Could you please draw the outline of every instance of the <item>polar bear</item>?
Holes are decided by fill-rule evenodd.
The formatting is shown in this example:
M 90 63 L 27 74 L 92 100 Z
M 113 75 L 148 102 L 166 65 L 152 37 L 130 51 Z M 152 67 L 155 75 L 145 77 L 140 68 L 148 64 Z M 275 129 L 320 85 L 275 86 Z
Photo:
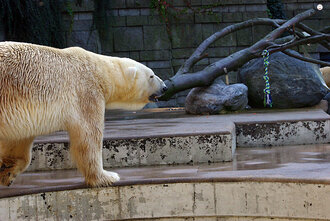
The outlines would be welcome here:
M 102 149 L 104 118 L 105 109 L 120 108 L 133 110 L 140 109 L 151 100 L 153 101 L 167 89 L 163 81 L 153 73 L 153 71 L 144 65 L 128 58 L 121 58 L 99 55 L 77 47 L 61 49 L 25 43 L 9 42 L 0 42 L 0 184 L 9 186 L 18 174 L 24 171 L 31 162 L 31 149 L 34 138 L 39 135 L 43 135 L 62 130 L 68 131 L 70 140 L 70 153 L 78 168 L 84 176 L 87 185 L 94 187 L 107 186 L 120 179 L 117 173 L 104 171 L 102 164 Z
M 325 67 L 321 68 L 320 69 L 320 70 L 323 76 L 323 78 L 327 86 L 330 87 L 330 66 Z

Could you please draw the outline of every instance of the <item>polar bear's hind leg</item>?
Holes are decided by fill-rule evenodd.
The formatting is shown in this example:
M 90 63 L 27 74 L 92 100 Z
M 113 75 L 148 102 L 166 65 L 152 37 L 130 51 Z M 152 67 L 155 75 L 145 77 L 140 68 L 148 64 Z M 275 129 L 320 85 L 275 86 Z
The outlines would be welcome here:
M 29 165 L 31 161 L 31 150 L 34 137 L 29 138 L 18 140 L 5 140 L 7 141 L 1 140 L 0 143 L 0 185 L 9 186 L 13 182 L 17 175 L 23 172 Z

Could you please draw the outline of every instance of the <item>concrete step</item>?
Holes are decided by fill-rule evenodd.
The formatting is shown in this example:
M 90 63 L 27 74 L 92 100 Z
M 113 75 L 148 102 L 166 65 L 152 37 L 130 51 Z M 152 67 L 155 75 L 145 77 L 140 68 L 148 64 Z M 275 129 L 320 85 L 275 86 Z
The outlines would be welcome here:
M 105 167 L 145 166 L 150 165 L 191 164 L 209 162 L 216 162 L 231 161 L 237 145 L 241 147 L 294 145 L 320 143 L 330 143 L 330 116 L 321 110 L 305 109 L 295 110 L 252 112 L 211 116 L 186 115 L 182 109 L 155 109 L 138 112 L 108 112 L 106 116 L 103 149 L 103 161 Z M 37 138 L 33 150 L 33 159 L 28 171 L 58 169 L 69 169 L 74 167 L 69 157 L 69 146 L 67 134 L 63 132 L 59 132 L 52 135 Z
M 0 187 L 0 212 L 2 221 L 13 220 L 174 220 L 248 220 L 330 220 L 330 212 L 329 208 L 330 200 L 330 144 L 293 146 L 266 148 L 238 148 L 232 162 L 195 165 L 187 165 L 122 168 L 113 169 L 121 175 L 121 180 L 111 187 L 90 189 L 86 187 L 80 174 L 73 170 L 63 170 L 25 173 L 19 176 L 11 187 Z

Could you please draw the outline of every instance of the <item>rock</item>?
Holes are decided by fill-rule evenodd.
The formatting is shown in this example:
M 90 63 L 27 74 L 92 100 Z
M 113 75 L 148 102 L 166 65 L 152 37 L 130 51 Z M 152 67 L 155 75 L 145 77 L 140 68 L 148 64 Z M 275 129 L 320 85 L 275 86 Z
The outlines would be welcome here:
M 158 108 L 158 107 L 157 103 L 151 102 L 147 104 L 142 108 L 145 109 L 149 109 Z
M 269 62 L 269 72 L 271 95 L 273 102 L 273 107 L 278 108 L 295 108 L 313 106 L 319 103 L 328 92 L 327 86 L 323 85 L 318 74 L 312 64 L 290 57 L 281 52 L 270 55 Z M 263 58 L 258 58 L 250 61 L 241 68 L 238 74 L 238 81 L 244 83 L 249 88 L 248 92 L 249 104 L 253 107 L 263 107 L 263 103 L 264 95 L 263 90 L 265 87 L 265 82 L 263 78 L 264 72 Z M 298 52 L 290 51 L 294 53 Z
M 216 80 L 211 86 L 207 87 L 200 87 L 192 89 L 186 98 L 185 107 L 187 113 L 196 114 L 219 114 L 220 111 L 225 110 L 229 110 L 233 111 L 243 109 L 245 108 L 248 102 L 247 95 L 247 87 L 243 84 L 239 84 L 227 85 L 221 80 Z

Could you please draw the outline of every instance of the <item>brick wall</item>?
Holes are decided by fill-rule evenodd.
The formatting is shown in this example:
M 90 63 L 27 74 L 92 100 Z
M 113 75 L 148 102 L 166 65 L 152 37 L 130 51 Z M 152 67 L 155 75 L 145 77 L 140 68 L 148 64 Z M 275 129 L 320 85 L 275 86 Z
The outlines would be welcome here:
M 189 57 L 197 46 L 205 39 L 215 32 L 231 24 L 257 17 L 267 17 L 266 6 L 266 0 L 221 0 L 222 6 L 212 9 L 216 15 L 188 13 L 179 17 L 179 19 L 171 22 L 172 41 L 168 36 L 165 25 L 160 19 L 156 12 L 150 9 L 150 0 L 111 0 L 111 8 L 108 12 L 110 16 L 110 41 L 102 49 L 96 31 L 91 31 L 93 4 L 92 0 L 83 0 L 83 4 L 79 6 L 73 5 L 74 15 L 74 22 L 71 30 L 66 33 L 68 46 L 80 46 L 92 51 L 109 55 L 132 58 L 145 64 L 154 70 L 162 79 L 167 79 L 175 73 L 183 62 Z M 264 26 L 255 26 L 229 35 L 215 42 L 207 51 L 208 57 L 197 64 L 197 69 L 203 68 L 213 62 L 255 42 L 269 32 L 271 28 Z M 317 3 L 323 3 L 324 9 L 320 14 L 304 22 L 317 30 L 330 25 L 330 0 L 315 1 L 311 0 L 283 0 L 287 17 L 290 18 L 299 13 L 310 8 L 316 7 Z M 193 7 L 201 7 L 219 2 L 218 0 L 188 0 Z M 165 105 L 171 106 L 182 105 L 187 92 L 182 92 Z M 314 57 L 319 58 L 319 52 L 326 52 L 321 47 L 311 46 L 306 48 Z M 184 0 L 175 0 L 173 4 L 177 7 L 185 7 Z M 229 74 L 231 83 L 236 82 L 236 74 Z M 67 16 L 67 31 L 71 25 Z M 0 33 L 0 38 L 4 38 Z

